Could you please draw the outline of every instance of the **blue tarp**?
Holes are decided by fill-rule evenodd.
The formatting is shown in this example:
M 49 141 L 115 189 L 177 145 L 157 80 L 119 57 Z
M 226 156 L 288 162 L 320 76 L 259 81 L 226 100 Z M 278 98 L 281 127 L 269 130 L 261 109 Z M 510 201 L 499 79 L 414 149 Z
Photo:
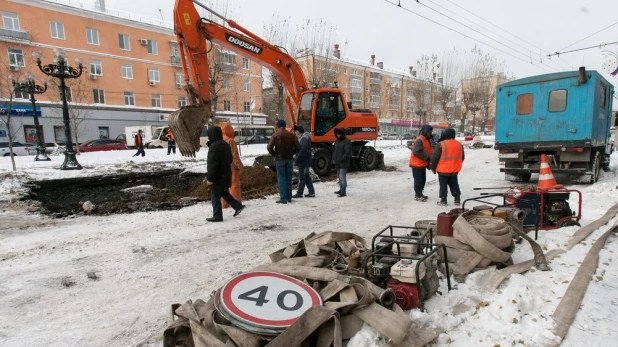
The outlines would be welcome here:
M 32 107 L 30 106 L 14 105 L 11 108 L 11 116 L 23 116 L 32 117 L 33 115 Z M 6 116 L 8 112 L 8 108 L 7 105 L 0 105 L 0 116 Z M 41 108 L 37 106 L 36 109 L 36 116 L 41 117 Z

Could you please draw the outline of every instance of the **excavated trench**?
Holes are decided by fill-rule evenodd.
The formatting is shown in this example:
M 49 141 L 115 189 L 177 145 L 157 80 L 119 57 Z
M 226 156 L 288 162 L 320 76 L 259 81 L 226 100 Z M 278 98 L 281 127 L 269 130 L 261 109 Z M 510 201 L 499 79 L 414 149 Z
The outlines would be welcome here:
M 30 199 L 39 201 L 39 212 L 56 217 L 63 217 L 76 214 L 88 214 L 105 215 L 119 213 L 128 213 L 142 211 L 165 210 L 173 210 L 192 205 L 202 201 L 209 200 L 210 192 L 208 187 L 204 181 L 206 174 L 202 173 L 185 172 L 179 169 L 153 172 L 135 173 L 30 182 Z M 277 192 L 277 185 L 276 174 L 267 168 L 257 167 L 245 167 L 241 175 L 241 185 L 243 200 L 260 198 Z

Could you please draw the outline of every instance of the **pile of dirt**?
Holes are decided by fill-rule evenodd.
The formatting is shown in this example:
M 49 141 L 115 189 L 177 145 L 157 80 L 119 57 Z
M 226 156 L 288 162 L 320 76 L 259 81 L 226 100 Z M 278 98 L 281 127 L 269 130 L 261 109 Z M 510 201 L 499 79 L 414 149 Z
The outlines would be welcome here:
M 275 173 L 270 169 L 262 167 L 245 167 L 241 173 L 241 188 L 243 201 L 244 200 L 263 198 L 268 195 L 274 194 L 278 192 L 277 187 L 277 178 Z M 188 196 L 205 199 L 210 199 L 210 190 L 205 181 L 201 183 L 197 185 L 193 190 L 189 192 Z

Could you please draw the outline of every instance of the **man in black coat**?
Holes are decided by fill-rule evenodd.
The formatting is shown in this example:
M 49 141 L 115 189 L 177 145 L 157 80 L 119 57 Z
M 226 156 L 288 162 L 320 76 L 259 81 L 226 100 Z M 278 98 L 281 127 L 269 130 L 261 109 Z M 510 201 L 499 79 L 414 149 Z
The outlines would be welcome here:
M 340 189 L 334 193 L 341 197 L 346 197 L 347 179 L 346 177 L 351 157 L 352 150 L 351 141 L 346 136 L 343 128 L 335 128 L 334 133 L 337 139 L 334 146 L 333 159 L 337 173 Z
M 232 176 L 231 168 L 232 158 L 231 148 L 223 139 L 223 134 L 221 128 L 217 126 L 210 126 L 207 131 L 209 140 L 207 143 L 208 148 L 207 165 L 207 183 L 210 188 L 211 201 L 213 209 L 213 217 L 205 219 L 210 222 L 219 222 L 223 221 L 223 213 L 221 203 L 222 198 L 235 210 L 234 217 L 238 216 L 245 207 L 232 196 L 228 190 L 231 186 Z

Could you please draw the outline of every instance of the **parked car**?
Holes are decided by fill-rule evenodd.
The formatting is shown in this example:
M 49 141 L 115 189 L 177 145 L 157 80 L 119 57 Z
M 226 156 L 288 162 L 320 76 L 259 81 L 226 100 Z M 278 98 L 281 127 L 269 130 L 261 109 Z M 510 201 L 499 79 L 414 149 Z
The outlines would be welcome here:
M 269 142 L 270 138 L 266 136 L 262 135 L 254 135 L 246 138 L 238 144 L 244 144 L 242 145 L 251 144 L 266 144 Z
M 99 139 L 95 140 L 88 141 L 78 146 L 80 152 L 108 151 L 115 150 L 126 150 L 127 148 L 126 143 L 122 141 L 115 140 L 109 139 Z
M 13 154 L 16 156 L 23 156 L 32 155 L 36 154 L 36 146 L 32 144 L 26 143 L 17 142 L 13 142 Z M 0 144 L 0 156 L 10 156 L 9 145 L 9 141 L 2 141 Z
M 408 133 L 403 136 L 403 140 L 414 140 L 416 137 L 416 135 L 409 133 Z
M 383 139 L 386 140 L 395 140 L 399 139 L 399 136 L 398 135 L 393 133 L 394 134 L 387 134 L 383 136 Z

